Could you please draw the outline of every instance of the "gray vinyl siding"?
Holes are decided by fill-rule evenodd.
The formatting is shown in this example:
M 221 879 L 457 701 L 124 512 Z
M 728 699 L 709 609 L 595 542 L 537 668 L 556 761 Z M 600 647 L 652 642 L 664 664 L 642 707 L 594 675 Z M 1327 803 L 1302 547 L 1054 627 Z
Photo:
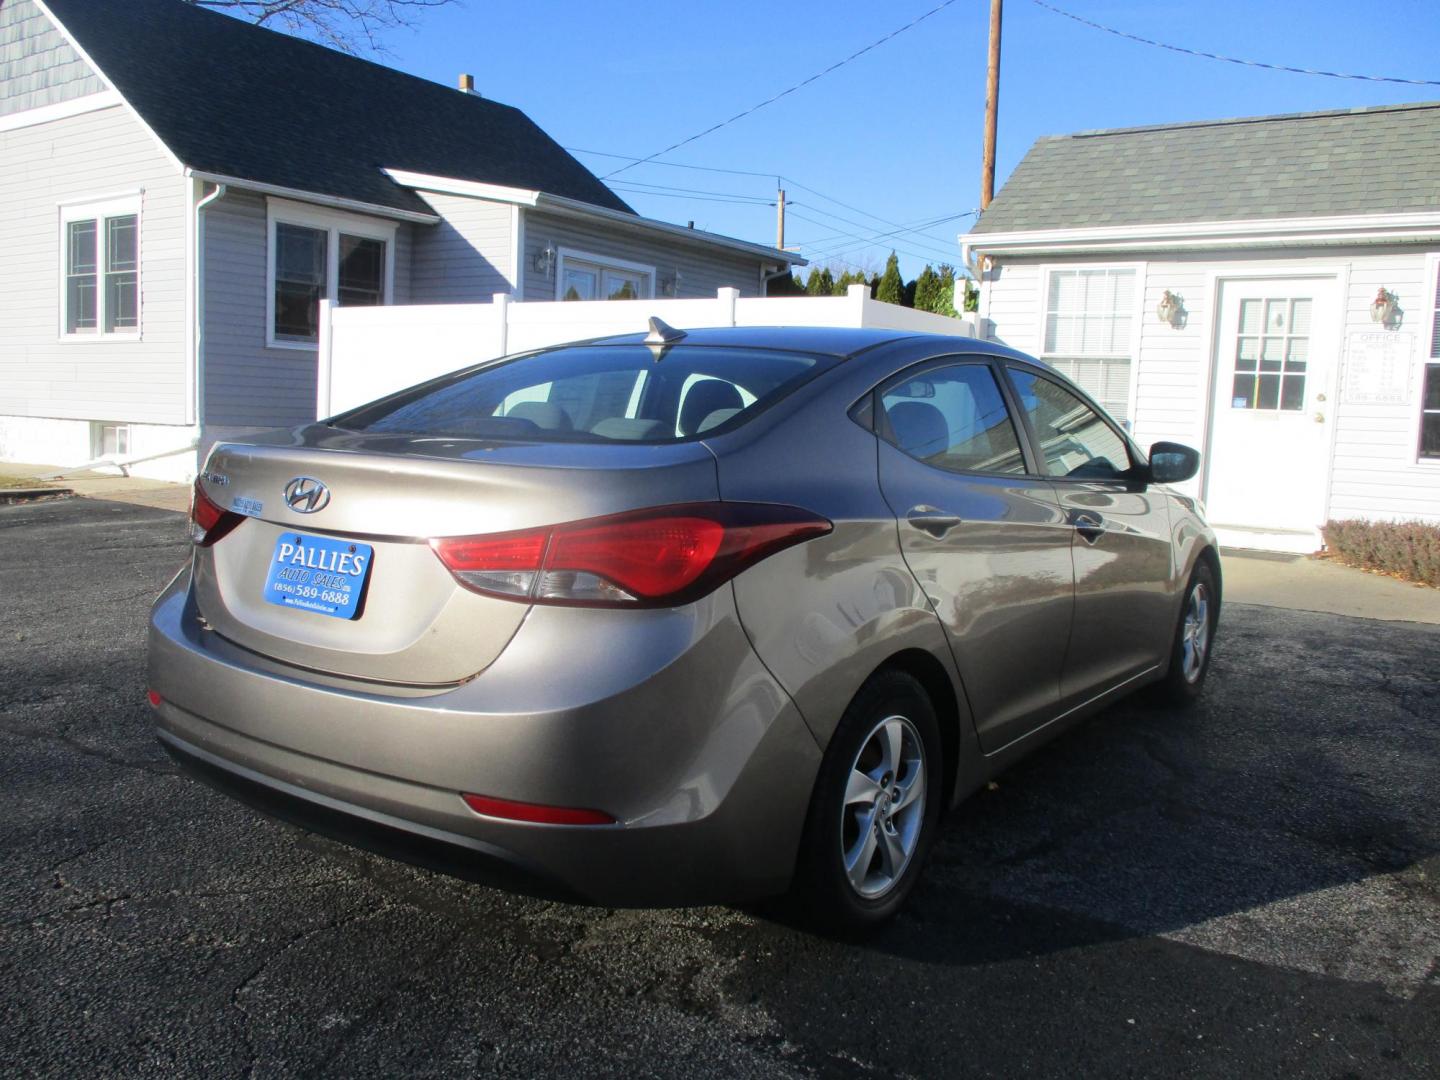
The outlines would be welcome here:
M 524 264 L 531 267 L 547 245 L 655 267 L 657 296 L 662 295 L 662 284 L 680 271 L 678 298 L 714 298 L 717 288 L 735 287 L 743 298 L 760 296 L 760 259 L 704 243 L 699 237 L 693 245 L 680 238 L 645 230 L 549 214 L 539 210 L 522 210 L 524 225 Z M 552 301 L 559 298 L 555 295 L 555 269 L 545 275 L 531 270 L 524 275 L 524 301 Z
M 266 197 L 233 189 L 205 211 L 203 370 L 204 424 L 240 427 L 285 427 L 315 420 L 318 352 L 314 349 L 275 348 L 266 346 L 267 230 Z M 394 262 L 394 303 L 410 302 L 411 225 L 403 224 L 397 228 Z
M 190 409 L 185 334 L 187 180 L 125 109 L 118 106 L 0 133 L 0 235 L 4 241 L 4 258 L 0 260 L 0 415 L 183 425 Z M 61 204 L 113 198 L 127 192 L 140 199 L 140 337 L 61 339 Z
M 54 104 L 105 90 L 106 86 L 97 73 L 84 62 L 56 27 L 31 0 L 0 0 L 0 116 Z
M 443 218 L 436 226 L 415 226 L 412 271 L 412 302 L 419 304 L 488 302 L 497 292 L 513 292 L 512 239 L 514 208 L 509 204 L 453 195 L 422 192 L 417 193 Z

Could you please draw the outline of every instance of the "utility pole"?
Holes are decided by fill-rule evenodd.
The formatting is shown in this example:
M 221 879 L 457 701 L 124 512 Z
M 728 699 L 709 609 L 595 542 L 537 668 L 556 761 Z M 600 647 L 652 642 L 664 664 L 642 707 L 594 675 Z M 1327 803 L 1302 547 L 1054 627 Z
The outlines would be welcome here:
M 996 140 L 1001 45 L 1001 31 L 1003 0 L 991 0 L 986 100 L 986 110 L 980 204 L 982 212 L 991 203 L 994 191 Z
M 777 233 L 776 248 L 783 251 L 785 247 L 785 217 L 786 193 L 783 188 L 779 188 L 777 202 Z

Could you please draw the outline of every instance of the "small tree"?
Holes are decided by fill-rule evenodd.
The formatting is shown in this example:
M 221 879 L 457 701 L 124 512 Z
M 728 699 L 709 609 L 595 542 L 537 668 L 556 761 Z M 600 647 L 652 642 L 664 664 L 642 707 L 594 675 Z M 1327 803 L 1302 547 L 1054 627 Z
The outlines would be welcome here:
M 898 266 L 898 257 L 893 250 L 887 261 L 884 273 L 880 278 L 875 294 L 875 298 L 881 301 L 899 305 L 903 304 L 905 285 Z
M 939 277 L 928 263 L 915 281 L 914 307 L 918 310 L 930 312 L 935 312 L 939 287 Z
M 312 37 L 320 42 L 353 54 L 365 49 L 375 52 L 384 51 L 379 38 L 385 31 L 414 27 L 423 10 L 451 5 L 457 0 L 185 0 L 195 5 L 223 11 L 255 23 L 293 34 Z

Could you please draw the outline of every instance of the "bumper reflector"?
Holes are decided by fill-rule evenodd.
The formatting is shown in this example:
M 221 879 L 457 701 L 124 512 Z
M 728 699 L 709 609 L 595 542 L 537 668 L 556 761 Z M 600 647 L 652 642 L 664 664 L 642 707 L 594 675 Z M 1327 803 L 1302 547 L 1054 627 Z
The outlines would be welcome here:
M 159 708 L 163 701 L 162 695 L 152 689 L 148 689 L 146 695 L 147 701 L 152 708 Z
M 591 809 L 559 807 L 513 801 L 466 793 L 462 793 L 461 797 L 474 812 L 484 816 L 523 822 L 564 825 L 607 825 L 617 823 L 614 817 L 601 811 Z

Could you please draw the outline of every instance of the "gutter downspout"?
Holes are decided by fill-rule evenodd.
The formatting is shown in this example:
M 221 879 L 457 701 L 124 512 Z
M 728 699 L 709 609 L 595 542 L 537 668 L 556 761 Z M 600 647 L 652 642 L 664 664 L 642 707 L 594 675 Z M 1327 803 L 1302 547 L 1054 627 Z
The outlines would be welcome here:
M 206 332 L 205 306 L 206 294 L 205 287 L 206 217 L 203 211 L 225 196 L 229 187 L 223 183 L 217 183 L 214 189 L 195 204 L 196 228 L 196 310 L 194 314 L 196 330 L 195 362 L 196 366 L 196 398 L 197 445 L 203 449 L 205 439 L 205 350 Z M 197 462 L 197 469 L 204 462 Z
M 762 263 L 761 276 L 761 298 L 768 297 L 768 286 L 771 281 L 793 273 L 793 266 L 789 264 L 784 264 L 772 271 L 766 271 Z

